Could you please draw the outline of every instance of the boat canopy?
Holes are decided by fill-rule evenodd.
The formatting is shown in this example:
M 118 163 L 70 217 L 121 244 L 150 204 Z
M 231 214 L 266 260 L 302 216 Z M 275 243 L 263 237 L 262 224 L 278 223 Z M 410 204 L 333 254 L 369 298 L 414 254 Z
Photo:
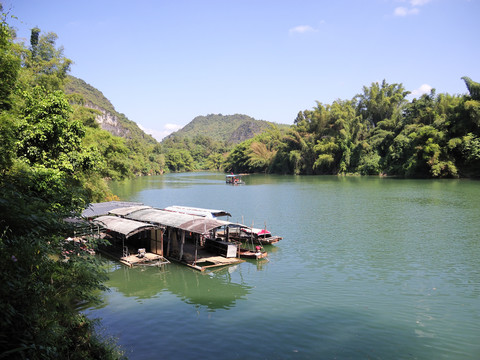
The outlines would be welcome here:
M 200 234 L 205 234 L 214 229 L 232 224 L 230 222 L 216 219 L 212 219 L 196 215 L 191 215 L 175 212 L 152 208 L 134 211 L 125 217 L 126 218 L 137 221 L 153 223 L 176 228 Z
M 270 231 L 266 230 L 267 229 L 252 228 L 244 227 L 246 228 L 242 228 L 242 232 L 243 231 L 247 233 L 252 233 L 256 235 L 271 235 Z
M 154 229 L 158 227 L 151 224 L 141 222 L 127 219 L 116 216 L 111 216 L 107 215 L 105 216 L 101 216 L 94 219 L 92 223 L 98 224 L 104 227 L 108 230 L 116 232 L 123 235 L 127 238 L 139 232 L 146 230 Z
M 164 210 L 169 211 L 180 213 L 205 217 L 210 218 L 215 218 L 223 216 L 227 216 L 231 217 L 232 215 L 228 212 L 224 210 L 220 210 L 208 209 L 192 207 L 180 206 L 175 205 L 171 206 L 165 208 Z

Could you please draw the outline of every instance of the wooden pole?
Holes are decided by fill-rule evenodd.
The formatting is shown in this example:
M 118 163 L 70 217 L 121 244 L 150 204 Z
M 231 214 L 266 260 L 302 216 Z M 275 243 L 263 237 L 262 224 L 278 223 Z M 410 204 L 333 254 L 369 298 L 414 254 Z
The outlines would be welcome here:
M 170 250 L 171 234 L 171 230 L 169 227 L 167 230 L 167 256 L 171 255 L 170 254 Z
M 198 252 L 197 248 L 197 244 L 199 237 L 199 236 L 195 234 L 194 237 L 195 235 L 195 252 L 194 265 L 196 265 L 197 261 L 197 252 Z
M 183 256 L 183 252 L 185 240 L 185 230 L 182 230 L 181 240 L 181 244 L 179 256 L 179 260 L 181 260 Z
M 163 237 L 164 234 L 163 229 L 160 229 L 160 235 L 161 233 L 160 237 L 161 243 L 160 242 L 161 250 L 161 254 L 162 258 L 164 256 L 164 252 Z

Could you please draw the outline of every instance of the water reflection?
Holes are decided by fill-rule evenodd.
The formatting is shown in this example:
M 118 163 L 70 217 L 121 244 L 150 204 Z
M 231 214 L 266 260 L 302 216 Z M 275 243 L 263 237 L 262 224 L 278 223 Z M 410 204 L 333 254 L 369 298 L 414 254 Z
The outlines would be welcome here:
M 232 359 L 264 358 L 341 359 L 370 358 L 404 358 L 429 359 L 438 358 L 477 359 L 480 352 L 478 339 L 480 319 L 480 274 L 478 264 L 480 256 L 480 182 L 457 180 L 438 181 L 390 179 L 376 177 L 290 176 L 253 175 L 244 177 L 246 186 L 227 186 L 221 173 L 193 173 L 134 179 L 135 193 L 125 189 L 123 200 L 141 201 L 153 206 L 186 205 L 231 211 L 234 220 L 260 227 L 265 226 L 285 239 L 267 249 L 270 262 L 250 262 L 205 275 L 171 263 L 163 270 L 154 268 L 138 269 L 114 268 L 108 284 L 114 291 L 106 295 L 107 306 L 91 315 L 102 317 L 102 322 L 131 352 L 130 359 L 178 359 L 225 357 Z M 234 328 L 235 336 L 225 335 Z
M 126 296 L 141 300 L 160 296 L 165 291 L 175 295 L 186 303 L 201 307 L 205 307 L 211 310 L 220 309 L 228 309 L 234 306 L 237 300 L 244 299 L 251 292 L 252 287 L 244 284 L 235 283 L 232 279 L 232 273 L 240 270 L 236 267 L 230 267 L 204 273 L 189 269 L 177 264 L 169 264 L 162 267 L 144 267 L 128 268 L 124 266 L 114 265 L 109 275 L 107 286 Z
M 163 189 L 183 189 L 192 187 L 194 185 L 221 185 L 225 183 L 225 177 L 223 173 L 207 172 L 202 172 L 198 173 L 166 174 L 165 175 L 151 176 L 145 176 L 132 179 L 127 179 L 120 181 L 112 181 L 109 185 L 113 193 L 123 199 L 136 199 L 140 201 L 145 200 L 138 196 L 142 192 Z M 172 204 L 164 204 L 165 207 Z

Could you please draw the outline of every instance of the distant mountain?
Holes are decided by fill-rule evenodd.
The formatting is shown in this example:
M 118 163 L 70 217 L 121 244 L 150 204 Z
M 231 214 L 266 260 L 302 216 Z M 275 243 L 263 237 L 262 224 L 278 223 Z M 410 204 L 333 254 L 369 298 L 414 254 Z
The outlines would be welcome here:
M 193 120 L 180 130 L 169 135 L 166 139 L 175 137 L 188 138 L 193 138 L 198 135 L 207 137 L 230 144 L 237 144 L 249 139 L 266 130 L 272 125 L 283 127 L 288 127 L 288 125 L 276 124 L 263 120 L 257 120 L 249 116 L 241 114 L 228 115 L 216 114 L 210 114 L 206 116 L 197 116 Z M 68 81 L 64 88 L 65 92 L 71 96 L 75 103 L 79 103 L 84 106 L 91 109 L 97 110 L 96 122 L 100 125 L 102 129 L 109 131 L 113 135 L 122 137 L 131 140 L 136 140 L 154 144 L 158 142 L 150 135 L 141 130 L 135 122 L 130 120 L 123 114 L 117 112 L 109 100 L 97 89 L 83 80 L 72 76 L 68 76 Z M 75 94 L 81 95 L 75 99 Z
M 260 133 L 268 129 L 273 123 L 263 120 L 257 120 L 249 116 L 240 114 L 230 115 L 214 114 L 210 114 L 206 116 L 196 116 L 193 120 L 180 130 L 171 134 L 166 138 L 177 137 L 193 138 L 198 135 L 209 137 L 217 141 L 225 141 L 230 144 L 237 144 L 251 138 Z M 274 124 L 278 126 L 284 125 Z
M 101 128 L 110 132 L 111 134 L 132 140 L 144 141 L 148 143 L 157 143 L 157 141 L 150 135 L 141 130 L 135 122 L 130 120 L 123 114 L 117 112 L 109 100 L 100 91 L 81 79 L 72 76 L 68 76 L 68 81 L 64 89 L 66 93 L 71 95 L 78 94 L 82 97 L 81 102 L 83 106 L 93 109 L 98 110 L 98 115 L 95 120 L 100 124 Z

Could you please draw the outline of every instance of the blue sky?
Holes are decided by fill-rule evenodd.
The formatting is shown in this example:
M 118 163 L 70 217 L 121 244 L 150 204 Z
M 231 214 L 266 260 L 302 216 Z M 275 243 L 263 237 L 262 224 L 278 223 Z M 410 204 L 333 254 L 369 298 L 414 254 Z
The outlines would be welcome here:
M 161 0 L 114 1 L 104 0 L 1 0 L 5 9 L 19 18 L 10 22 L 28 45 L 31 28 L 37 26 L 44 32 L 55 32 L 58 36 L 57 45 L 63 45 L 65 55 L 74 61 L 71 74 L 98 88 L 118 110 L 158 139 L 188 123 L 198 115 L 239 113 L 278 123 L 292 124 L 298 112 L 313 108 L 317 101 L 328 104 L 337 99 L 350 99 L 372 83 L 385 79 L 389 83 L 401 83 L 417 96 L 433 87 L 439 93 L 462 94 L 467 92 L 462 75 L 480 82 L 480 0 L 216 0 Z

